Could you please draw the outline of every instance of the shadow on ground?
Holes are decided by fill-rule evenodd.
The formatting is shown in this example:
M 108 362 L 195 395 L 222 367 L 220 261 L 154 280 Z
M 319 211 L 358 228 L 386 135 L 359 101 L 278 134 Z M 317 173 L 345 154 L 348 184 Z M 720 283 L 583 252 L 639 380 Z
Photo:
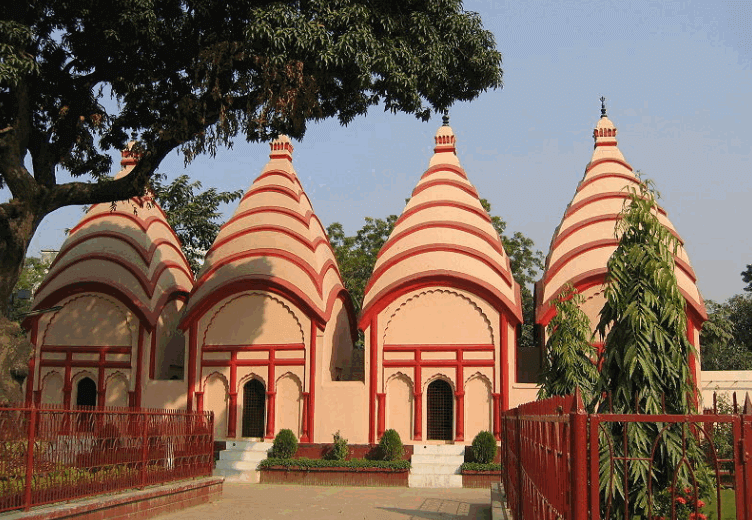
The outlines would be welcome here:
M 404 515 L 411 520 L 440 520 L 473 519 L 486 520 L 491 518 L 491 509 L 490 505 L 471 504 L 466 502 L 438 499 L 426 499 L 417 510 L 413 509 L 407 509 L 383 507 L 377 508 L 387 511 Z

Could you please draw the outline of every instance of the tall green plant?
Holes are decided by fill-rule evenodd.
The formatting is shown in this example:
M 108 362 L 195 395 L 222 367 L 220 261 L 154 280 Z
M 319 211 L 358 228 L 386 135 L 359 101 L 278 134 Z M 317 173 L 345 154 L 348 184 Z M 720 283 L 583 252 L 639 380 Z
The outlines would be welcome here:
M 684 414 L 696 412 L 688 357 L 696 352 L 686 337 L 685 301 L 680 292 L 675 274 L 674 257 L 681 243 L 659 220 L 656 195 L 649 180 L 631 190 L 616 229 L 619 245 L 609 260 L 605 302 L 596 331 L 606 340 L 597 395 L 608 395 L 609 399 L 600 403 L 601 412 L 611 410 L 615 413 Z M 692 471 L 682 457 L 685 451 L 700 485 L 708 482 L 697 442 L 687 425 L 671 426 L 664 431 L 661 423 L 629 423 L 626 437 L 628 456 L 642 459 L 630 461 L 628 468 L 628 494 L 624 488 L 624 463 L 613 461 L 612 456 L 623 456 L 624 423 L 611 423 L 601 439 L 601 489 L 613 499 L 612 514 L 623 515 L 625 495 L 629 497 L 629 514 L 646 516 L 648 511 L 648 485 L 651 479 L 653 493 L 672 487 L 674 473 L 678 472 L 677 487 L 694 486 Z M 649 465 L 652 451 L 652 472 Z
M 546 343 L 543 369 L 540 376 L 538 397 L 542 399 L 557 395 L 567 395 L 575 393 L 576 388 L 580 388 L 585 403 L 590 403 L 594 395 L 594 389 L 598 379 L 598 371 L 595 362 L 597 356 L 596 349 L 591 345 L 592 336 L 590 320 L 581 308 L 584 302 L 583 298 L 573 286 L 567 284 L 562 290 L 555 303 L 556 313 L 547 326 L 549 337 Z

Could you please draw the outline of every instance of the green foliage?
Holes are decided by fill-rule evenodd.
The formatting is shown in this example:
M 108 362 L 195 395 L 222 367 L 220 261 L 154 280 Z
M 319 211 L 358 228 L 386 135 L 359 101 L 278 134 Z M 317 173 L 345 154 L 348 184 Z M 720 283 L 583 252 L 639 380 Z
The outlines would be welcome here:
M 488 431 L 480 431 L 474 438 L 472 444 L 472 451 L 475 461 L 482 464 L 488 464 L 493 462 L 497 452 L 497 443 L 493 434 Z
M 708 299 L 705 303 L 708 314 L 708 319 L 703 325 L 700 341 L 702 352 L 701 362 L 703 370 L 752 370 L 752 294 L 734 295 L 725 302 L 720 304 Z
M 333 444 L 330 450 L 326 455 L 325 459 L 336 461 L 343 461 L 348 457 L 349 453 L 348 441 L 340 435 L 339 431 L 333 435 Z
M 594 396 L 594 391 L 599 375 L 595 361 L 597 356 L 596 349 L 591 345 L 592 337 L 590 320 L 581 308 L 585 301 L 573 286 L 567 284 L 555 302 L 556 314 L 548 324 L 549 337 L 546 346 L 538 396 L 541 399 L 553 396 L 574 394 L 578 387 L 585 403 L 590 403 Z
M 384 219 L 365 218 L 365 224 L 354 236 L 346 237 L 342 225 L 336 222 L 327 227 L 327 233 L 333 248 L 345 286 L 350 294 L 357 313 L 360 312 L 367 283 L 372 273 L 378 253 L 391 234 L 398 216 L 391 215 Z
M 272 449 L 272 455 L 274 458 L 289 459 L 295 454 L 298 448 L 298 440 L 290 429 L 281 429 L 274 438 Z
M 370 460 L 364 459 L 342 460 L 313 459 L 305 458 L 289 459 L 281 458 L 267 458 L 259 463 L 259 469 L 281 466 L 290 469 L 324 468 L 333 467 L 337 467 L 359 469 L 378 468 L 396 471 L 402 471 L 410 469 L 410 461 L 406 460 L 395 460 L 391 461 L 383 460 Z
M 10 309 L 10 316 L 20 321 L 23 319 L 23 314 L 30 311 L 34 293 L 43 280 L 51 263 L 46 262 L 39 258 L 35 257 L 27 257 L 24 262 L 24 265 L 14 291 L 14 295 L 18 295 L 18 291 L 24 290 L 29 291 L 30 299 L 20 299 L 14 296 Z
M 155 198 L 166 214 L 168 222 L 175 231 L 182 244 L 182 249 L 188 260 L 194 275 L 198 272 L 203 255 L 212 245 L 221 227 L 219 219 L 223 216 L 219 210 L 220 205 L 232 202 L 240 198 L 243 194 L 243 190 L 228 192 L 219 192 L 214 188 L 196 193 L 203 186 L 199 181 L 189 182 L 188 175 L 181 175 L 168 185 L 163 184 L 166 175 L 156 173 L 150 182 Z
M 744 288 L 745 291 L 752 292 L 752 264 L 748 264 L 745 270 L 741 274 L 743 282 L 747 284 Z
M 380 440 L 379 445 L 380 452 L 384 461 L 393 461 L 401 459 L 404 454 L 404 448 L 398 432 L 393 429 L 388 429 L 383 434 Z
M 695 352 L 686 335 L 685 301 L 680 292 L 676 278 L 674 256 L 680 246 L 678 239 L 659 221 L 656 197 L 649 182 L 641 182 L 638 189 L 632 189 L 616 228 L 619 245 L 607 263 L 608 273 L 605 294 L 606 302 L 601 312 L 597 330 L 605 340 L 601 376 L 595 395 L 608 394 L 613 413 L 638 413 L 657 414 L 664 413 L 687 414 L 695 411 L 688 357 Z M 681 464 L 685 437 L 687 457 L 699 482 L 707 480 L 708 474 L 697 440 L 684 424 L 675 425 L 660 433 L 663 425 L 658 423 L 635 423 L 628 426 L 627 445 L 629 457 L 642 457 L 646 460 L 631 461 L 628 472 L 630 513 L 644 515 L 648 506 L 648 481 L 653 480 L 653 489 L 666 489 L 671 486 L 674 470 L 678 468 L 677 485 L 683 488 L 691 481 L 687 464 Z M 601 433 L 601 490 L 613 498 L 612 512 L 622 515 L 625 498 L 623 464 L 613 462 L 612 456 L 623 456 L 624 424 L 610 423 Z M 654 441 L 658 443 L 653 456 L 652 475 L 648 463 Z M 600 402 L 600 411 L 608 411 L 609 401 Z
M 461 472 L 468 471 L 501 471 L 501 464 L 491 463 L 470 462 L 466 462 L 461 465 Z

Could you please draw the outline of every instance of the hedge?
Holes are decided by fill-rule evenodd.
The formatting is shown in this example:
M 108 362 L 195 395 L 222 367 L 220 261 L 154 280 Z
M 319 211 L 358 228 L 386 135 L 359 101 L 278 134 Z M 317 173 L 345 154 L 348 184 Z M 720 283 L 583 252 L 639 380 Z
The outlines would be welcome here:
M 462 471 L 466 470 L 473 471 L 501 471 L 501 464 L 489 463 L 488 464 L 473 462 L 466 462 L 462 464 L 461 469 Z
M 283 467 L 291 469 L 322 468 L 330 467 L 347 468 L 377 468 L 388 469 L 396 471 L 406 470 L 410 469 L 410 461 L 405 460 L 389 461 L 359 459 L 347 460 L 343 461 L 339 460 L 313 459 L 306 458 L 290 459 L 268 458 L 260 462 L 258 468 L 261 469 L 273 467 Z

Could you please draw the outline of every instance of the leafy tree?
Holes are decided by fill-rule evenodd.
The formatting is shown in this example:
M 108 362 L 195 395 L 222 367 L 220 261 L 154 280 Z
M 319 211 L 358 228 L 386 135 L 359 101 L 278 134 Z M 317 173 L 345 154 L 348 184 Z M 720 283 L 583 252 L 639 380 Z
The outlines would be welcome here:
M 641 182 L 638 189 L 632 189 L 616 229 L 619 245 L 607 263 L 606 303 L 601 311 L 597 331 L 605 339 L 600 378 L 596 395 L 608 394 L 609 402 L 601 402 L 601 410 L 611 409 L 614 413 L 685 414 L 695 411 L 688 357 L 695 352 L 686 335 L 685 301 L 680 292 L 675 274 L 674 255 L 680 243 L 658 219 L 656 196 L 649 181 Z M 630 513 L 644 517 L 648 510 L 648 483 L 652 478 L 654 491 L 671 488 L 674 469 L 679 468 L 678 486 L 682 489 L 690 483 L 686 465 L 679 465 L 682 455 L 682 433 L 673 428 L 663 434 L 653 457 L 653 473 L 649 474 L 648 460 L 651 456 L 652 445 L 662 426 L 655 423 L 634 423 L 629 425 L 627 440 L 629 457 L 644 457 L 630 462 L 628 476 Z M 601 489 L 613 497 L 612 514 L 623 515 L 625 496 L 623 481 L 624 465 L 611 461 L 609 452 L 601 452 Z M 602 451 L 610 445 L 615 456 L 623 455 L 622 437 L 625 426 L 621 423 L 610 423 L 611 443 L 601 440 Z M 688 433 L 688 454 L 690 462 L 696 465 L 702 458 L 694 435 Z M 700 481 L 704 473 L 702 464 L 695 467 Z
M 597 352 L 592 345 L 592 333 L 590 329 L 590 320 L 581 308 L 585 299 L 568 283 L 563 289 L 555 302 L 556 314 L 548 324 L 549 337 L 546 346 L 538 396 L 541 399 L 557 395 L 567 395 L 574 394 L 576 389 L 580 388 L 584 403 L 591 403 L 599 376 L 596 364 Z
M 187 161 L 203 152 L 215 153 L 217 145 L 230 145 L 238 133 L 250 141 L 265 141 L 281 132 L 301 139 L 309 121 L 335 117 L 344 125 L 381 102 L 388 111 L 411 113 L 424 120 L 458 100 L 471 100 L 487 89 L 501 87 L 501 56 L 477 14 L 464 11 L 461 0 L 408 4 L 394 1 L 346 0 L 339 2 L 276 2 L 200 0 L 95 0 L 68 1 L 32 0 L 25 2 L 5 2 L 0 5 L 0 187 L 7 186 L 12 198 L 0 204 L 0 324 L 7 319 L 9 296 L 18 279 L 31 238 L 45 215 L 63 206 L 124 200 L 140 195 L 163 158 L 174 149 L 183 149 Z M 111 172 L 110 150 L 120 151 L 132 133 L 141 160 L 129 175 L 111 182 L 100 182 Z M 57 182 L 63 169 L 76 179 L 87 175 L 90 182 Z M 7 378 L 8 368 L 0 365 L 0 379 Z
M 37 257 L 27 257 L 15 288 L 13 301 L 10 308 L 10 317 L 20 320 L 23 314 L 30 311 L 32 300 L 34 293 L 43 280 L 46 274 L 51 262 L 43 260 Z M 28 291 L 29 299 L 19 299 L 17 296 L 19 291 Z
M 338 262 L 345 287 L 349 291 L 357 313 L 360 312 L 365 292 L 365 288 L 372 273 L 376 262 L 378 253 L 391 234 L 398 216 L 391 215 L 384 219 L 365 218 L 365 225 L 353 236 L 349 237 L 345 235 L 342 225 L 336 222 L 327 227 L 327 232 Z
M 175 231 L 182 244 L 182 249 L 188 260 L 194 275 L 198 272 L 205 252 L 210 248 L 221 228 L 219 206 L 239 199 L 243 194 L 243 190 L 228 192 L 218 192 L 214 187 L 202 192 L 196 193 L 202 186 L 200 181 L 189 182 L 188 175 L 181 175 L 168 185 L 161 184 L 166 176 L 162 174 L 155 174 L 151 181 L 151 185 L 155 198 L 166 214 L 168 222 Z
M 747 264 L 745 272 L 744 270 L 741 274 L 743 281 L 748 284 L 744 289 L 745 291 L 752 292 L 752 264 Z
M 700 340 L 702 351 L 701 361 L 703 370 L 752 370 L 752 294 L 731 296 L 726 302 L 720 304 L 708 299 L 705 303 L 708 313 L 708 319 L 703 325 Z

